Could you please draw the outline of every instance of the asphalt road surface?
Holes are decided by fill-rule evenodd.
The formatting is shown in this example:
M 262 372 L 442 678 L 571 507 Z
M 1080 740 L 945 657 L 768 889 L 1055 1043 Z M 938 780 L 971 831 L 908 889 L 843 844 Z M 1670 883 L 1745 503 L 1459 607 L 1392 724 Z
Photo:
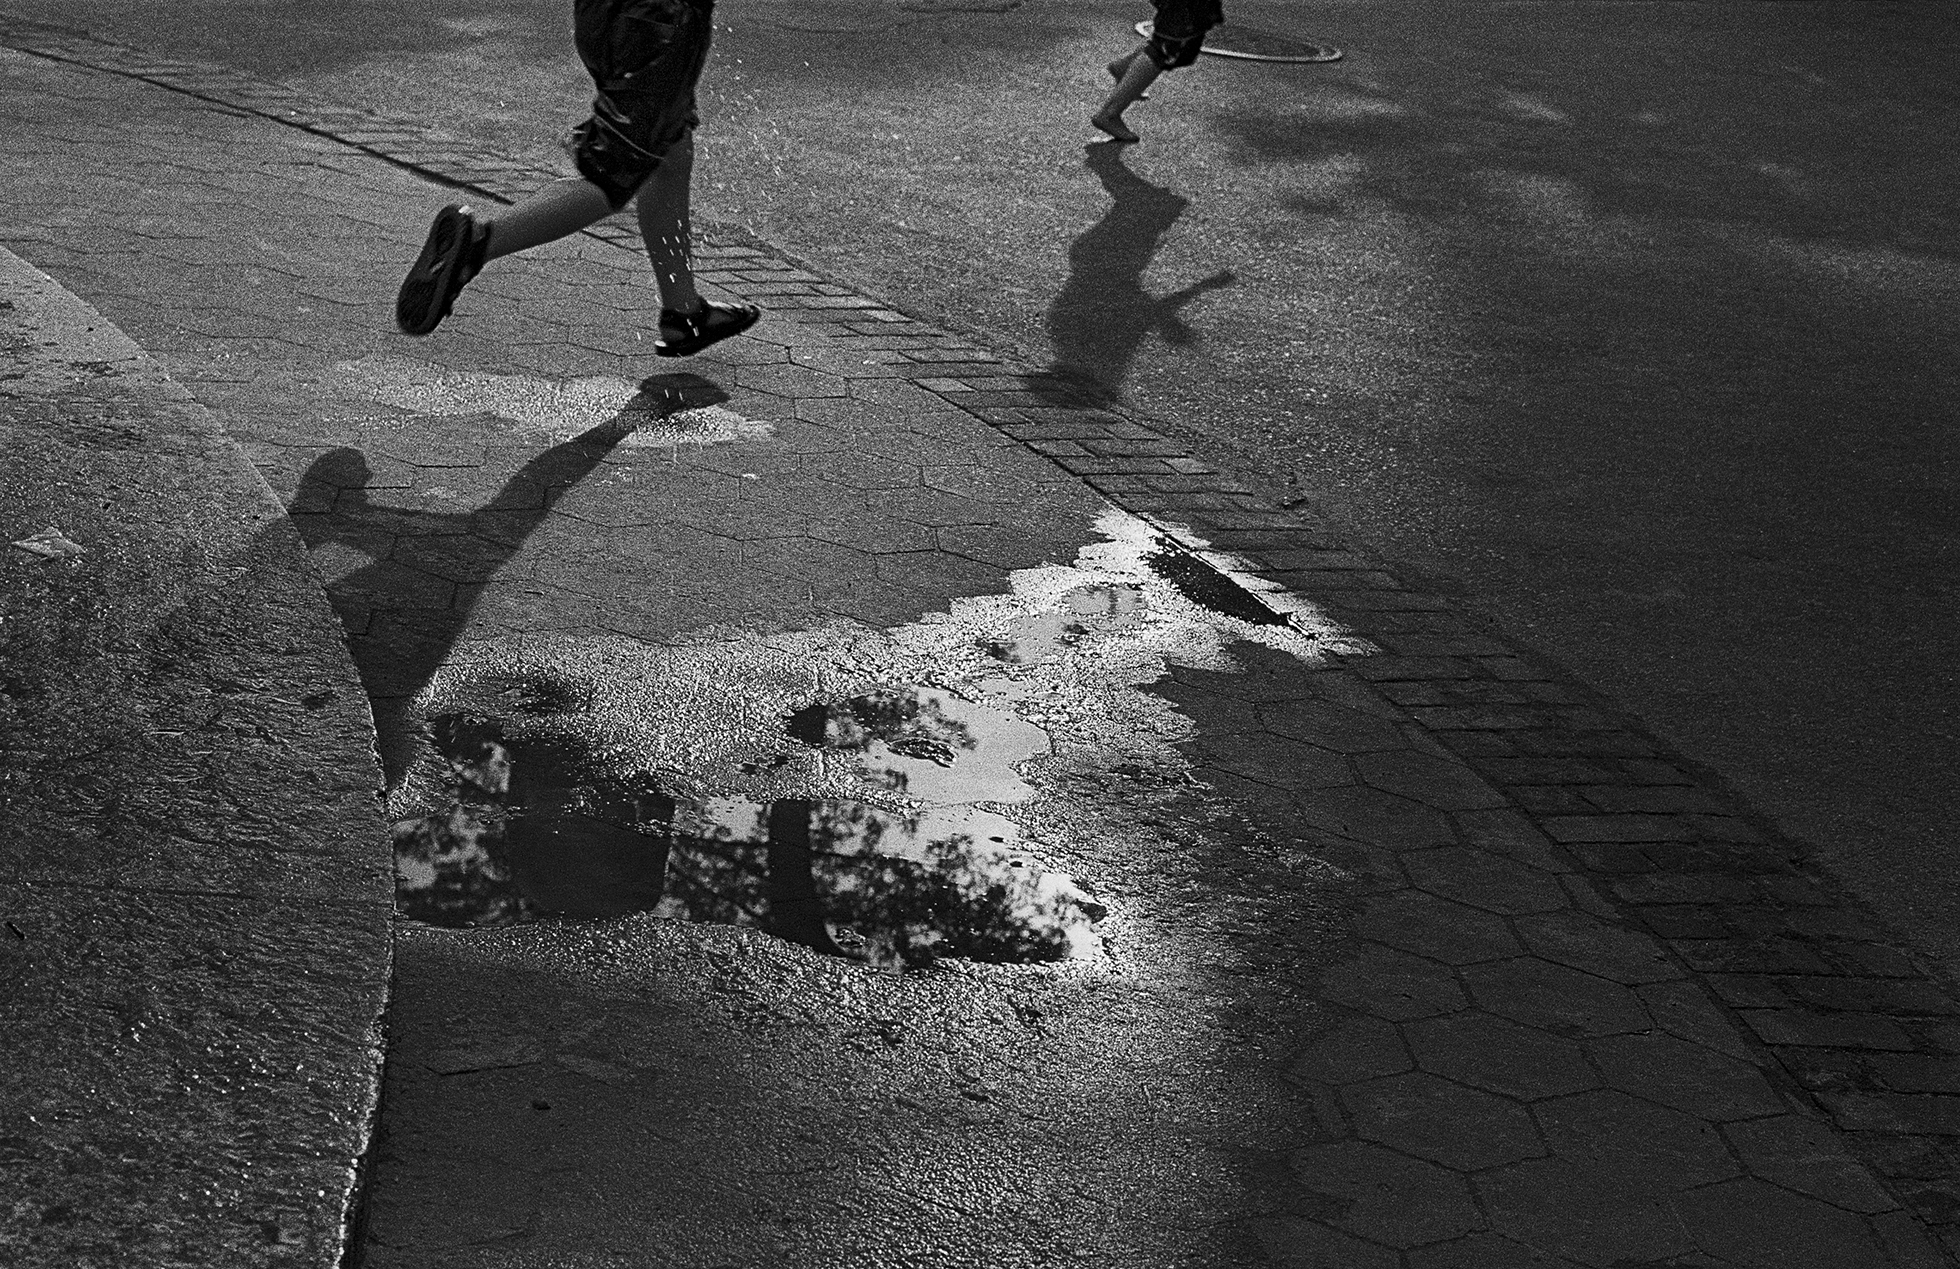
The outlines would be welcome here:
M 1915 940 L 1960 973 L 1960 877 L 1952 852 L 1956 808 L 1956 380 L 1960 380 L 1960 8 L 1950 3 L 1232 3 L 1233 21 L 1341 46 L 1334 66 L 1268 66 L 1211 59 L 1167 77 L 1129 117 L 1145 141 L 1118 156 L 1085 123 L 1143 5 L 1032 0 L 725 0 L 705 93 L 697 197 L 701 215 L 736 222 L 928 319 L 1079 374 L 1183 433 L 1198 452 L 1345 530 L 1578 673 L 1803 838 Z M 190 53 L 530 152 L 549 153 L 586 101 L 564 1 L 271 4 L 232 0 L 10 0 L 10 9 L 160 50 Z

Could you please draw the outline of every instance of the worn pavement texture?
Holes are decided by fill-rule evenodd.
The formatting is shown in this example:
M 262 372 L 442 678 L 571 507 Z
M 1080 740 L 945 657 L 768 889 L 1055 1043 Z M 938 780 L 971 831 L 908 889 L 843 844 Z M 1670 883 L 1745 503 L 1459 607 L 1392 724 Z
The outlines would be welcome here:
M 0 248 L 0 520 L 10 541 L 54 527 L 82 553 L 49 557 L 12 547 L 0 551 L 0 1091 L 0 1260 L 11 1266 L 337 1264 L 378 1102 L 392 892 L 366 703 L 296 533 L 257 473 L 199 403 L 124 335 L 45 276 Z
M 399 927 L 384 1141 L 376 1157 L 366 1254 L 370 1265 L 1038 1264 L 1380 1266 L 1942 1266 L 1960 1254 L 1960 1009 L 1948 989 L 1766 824 L 1591 693 L 1182 452 L 1152 427 L 803 268 L 763 244 L 709 229 L 697 257 L 704 282 L 770 310 L 762 327 L 680 367 L 646 355 L 656 298 L 623 225 L 497 263 L 426 342 L 394 335 L 387 304 L 435 209 L 463 184 L 479 199 L 515 196 L 559 169 L 227 72 L 0 19 L 8 112 L 27 166 L 0 192 L 0 239 L 116 320 L 217 416 L 287 503 L 338 612 L 372 701 L 391 780 L 419 760 L 418 698 L 447 673 L 504 657 L 627 664 L 691 648 L 814 649 L 806 696 L 874 661 L 934 660 L 942 683 L 983 693 L 984 613 L 1046 569 L 1117 576 L 1107 545 L 1139 526 L 1222 616 L 1217 645 L 1130 662 L 1087 707 L 1041 715 L 1053 751 L 1027 768 L 1029 821 L 1110 907 L 1104 954 L 1058 967 L 959 965 L 892 976 L 750 932 L 642 917 L 475 932 Z M 996 671 L 1023 687 L 1047 673 L 1037 664 Z

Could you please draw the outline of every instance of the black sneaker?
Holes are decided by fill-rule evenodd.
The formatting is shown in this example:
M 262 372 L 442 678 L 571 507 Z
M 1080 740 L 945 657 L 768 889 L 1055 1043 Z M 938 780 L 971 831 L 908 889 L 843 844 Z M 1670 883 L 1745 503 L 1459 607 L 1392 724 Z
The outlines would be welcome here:
M 421 252 L 398 291 L 396 310 L 397 324 L 404 333 L 418 337 L 431 333 L 450 312 L 455 298 L 483 266 L 490 229 L 476 221 L 470 208 L 455 203 L 442 209 L 435 217 Z

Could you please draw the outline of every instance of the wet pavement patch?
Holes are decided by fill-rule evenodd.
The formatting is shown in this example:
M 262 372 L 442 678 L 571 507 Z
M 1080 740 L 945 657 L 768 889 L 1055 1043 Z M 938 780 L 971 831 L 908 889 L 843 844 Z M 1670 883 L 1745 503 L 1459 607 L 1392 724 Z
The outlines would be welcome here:
M 851 762 L 864 780 L 912 799 L 938 784 L 937 800 L 908 809 L 866 800 L 689 796 L 649 774 L 619 770 L 588 743 L 550 727 L 549 682 L 529 702 L 530 725 L 456 713 L 429 719 L 430 739 L 449 769 L 449 804 L 395 825 L 399 907 L 412 919 L 443 926 L 503 926 L 550 917 L 611 917 L 641 911 L 685 919 L 757 926 L 797 944 L 891 968 L 918 967 L 947 956 L 990 962 L 1052 961 L 1090 953 L 1105 909 L 1064 874 L 1040 869 L 1022 852 L 1013 822 L 953 798 L 1011 800 L 1027 792 L 1010 765 L 1047 745 L 1038 729 L 930 689 L 888 687 L 840 701 L 804 706 L 786 719 L 785 735 L 826 763 Z
M 1255 597 L 1228 578 L 1172 543 L 1164 541 L 1147 556 L 1149 566 L 1192 602 L 1219 615 L 1257 625 L 1287 625 L 1287 620 L 1264 606 Z
M 1329 644 L 1310 613 L 1284 618 L 1142 521 L 1111 511 L 1073 563 L 1019 570 L 1005 578 L 1005 593 L 970 597 L 891 630 L 844 623 L 773 633 L 714 630 L 667 645 L 614 637 L 532 636 L 463 644 L 416 701 L 423 751 L 390 794 L 402 911 L 414 921 L 457 928 L 638 914 L 757 927 L 796 944 L 890 968 L 918 967 L 948 957 L 989 962 L 1046 962 L 1104 956 L 1123 919 L 1117 899 L 1098 899 L 1095 877 L 1110 856 L 1110 817 L 1094 791 L 1114 780 L 1190 795 L 1189 720 L 1149 689 L 1175 664 L 1232 672 L 1250 643 L 1313 664 Z

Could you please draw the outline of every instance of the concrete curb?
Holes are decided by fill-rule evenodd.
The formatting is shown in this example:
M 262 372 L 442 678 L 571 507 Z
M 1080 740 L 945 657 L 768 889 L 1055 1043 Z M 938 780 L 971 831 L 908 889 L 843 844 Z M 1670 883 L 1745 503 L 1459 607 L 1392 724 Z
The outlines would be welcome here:
M 195 400 L 125 335 L 38 270 L 0 249 L 0 529 L 9 543 L 53 526 L 81 552 L 51 556 L 0 545 L 0 1096 L 0 1259 L 13 1266 L 334 1265 L 342 1258 L 377 1105 L 391 945 L 392 878 L 367 706 L 334 618 L 284 510 L 238 448 Z

